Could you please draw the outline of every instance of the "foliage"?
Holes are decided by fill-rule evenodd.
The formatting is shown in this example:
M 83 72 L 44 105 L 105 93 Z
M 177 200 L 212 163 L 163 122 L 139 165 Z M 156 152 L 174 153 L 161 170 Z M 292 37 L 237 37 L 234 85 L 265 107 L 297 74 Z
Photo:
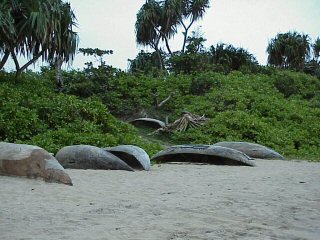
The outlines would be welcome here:
M 317 62 L 320 56 L 320 37 L 318 37 L 312 45 L 313 54 L 315 62 L 316 60 Z
M 4 66 L 10 54 L 12 57 L 16 66 L 17 76 L 31 64 L 41 57 L 44 60 L 54 62 L 60 59 L 67 62 L 73 59 L 77 46 L 78 38 L 77 34 L 73 31 L 73 27 L 76 25 L 75 16 L 71 8 L 69 3 L 65 3 L 60 0 L 46 0 L 42 1 L 34 0 L 14 1 L 5 0 L 0 3 L 0 52 L 2 59 L 0 65 L 0 69 Z M 30 59 L 25 65 L 20 66 L 18 58 L 21 55 Z
M 210 56 L 206 53 L 182 53 L 178 52 L 173 55 L 169 60 L 169 68 L 171 72 L 189 74 L 196 72 L 202 72 L 206 71 L 214 69 L 213 68 L 213 66 L 209 64 L 210 60 Z
M 177 73 L 184 73 L 189 74 L 195 72 L 199 72 L 212 71 L 228 73 L 235 70 L 239 70 L 245 72 L 252 72 L 254 73 L 259 71 L 258 63 L 254 56 L 246 50 L 242 48 L 237 48 L 229 44 L 229 45 L 221 43 L 210 47 L 209 50 L 204 49 L 203 44 L 205 39 L 201 37 L 190 37 L 188 42 L 187 49 L 186 53 L 177 53 L 169 59 L 170 66 L 170 70 Z
M 142 50 L 143 51 L 139 52 L 135 59 L 132 60 L 128 59 L 129 63 L 129 67 L 128 71 L 133 74 L 144 74 L 154 76 L 158 76 L 162 73 L 162 69 L 161 69 L 164 64 L 165 58 L 165 54 L 162 52 L 160 52 L 160 59 L 159 56 L 159 52 L 155 52 L 157 51 L 151 53 L 145 52 Z
M 191 53 L 193 54 L 198 53 L 202 53 L 205 51 L 204 44 L 206 41 L 206 40 L 199 31 L 192 31 L 192 35 L 187 37 L 186 44 L 186 53 Z
M 269 42 L 267 49 L 268 55 L 269 53 L 268 60 L 268 64 L 282 68 L 299 70 L 303 70 L 304 64 L 308 58 L 310 53 L 310 40 L 308 35 L 302 34 L 295 32 L 288 32 L 286 33 L 280 33 L 274 38 Z
M 279 73 L 275 75 L 273 79 L 275 87 L 276 87 L 278 91 L 282 93 L 285 97 L 289 97 L 293 95 L 297 95 L 302 98 L 305 99 L 311 99 L 316 96 L 317 92 L 318 94 L 320 90 L 320 81 L 314 78 L 310 78 L 308 75 L 299 73 L 291 72 L 279 72 Z
M 99 67 L 103 67 L 107 65 L 106 64 L 103 58 L 104 55 L 108 55 L 113 54 L 113 50 L 103 50 L 98 48 L 92 49 L 94 48 L 81 48 L 80 47 L 79 52 L 86 56 L 93 56 L 99 63 L 100 64 Z M 92 69 L 93 65 L 92 62 L 89 62 L 85 64 L 88 66 L 89 69 L 91 67 Z
M 137 80 L 140 76 L 135 77 L 135 76 L 126 75 L 120 71 L 109 66 L 104 67 L 85 69 L 84 72 L 77 72 L 73 71 L 64 73 L 65 85 L 64 92 L 66 93 L 75 95 L 83 98 L 94 97 L 101 99 L 111 112 L 113 114 L 118 116 L 130 114 L 137 111 L 139 108 L 144 106 L 144 98 L 152 91 L 148 89 L 143 89 L 143 85 Z M 140 77 L 144 79 L 148 78 L 144 76 Z M 143 83 L 147 83 L 147 81 Z
M 167 0 L 163 1 L 149 0 L 142 6 L 137 14 L 137 19 L 135 24 L 136 38 L 137 43 L 143 45 L 152 47 L 157 53 L 160 49 L 159 44 L 161 40 L 165 41 L 168 52 L 172 54 L 171 50 L 168 44 L 168 39 L 174 36 L 179 26 L 183 27 L 184 31 L 183 33 L 184 39 L 181 52 L 184 53 L 186 41 L 188 36 L 188 31 L 195 22 L 203 17 L 206 10 L 209 6 L 209 0 Z
M 207 123 L 195 129 L 189 129 L 184 132 L 158 136 L 162 141 L 165 139 L 172 144 L 194 143 L 209 144 L 224 140 L 256 142 L 271 147 L 287 157 L 318 159 L 320 155 L 320 126 L 318 122 L 320 115 L 320 80 L 307 74 L 261 67 L 260 74 L 233 72 L 227 74 L 207 71 L 190 74 L 172 74 L 155 77 L 143 75 L 133 75 L 121 72 L 111 72 L 104 68 L 95 68 L 90 76 L 85 72 L 65 72 L 66 92 L 78 94 L 87 100 L 81 100 L 76 97 L 54 92 L 54 76 L 51 71 L 44 72 L 40 75 L 32 74 L 23 75 L 21 84 L 13 85 L 12 74 L 1 73 L 0 104 L 0 132 L 1 140 L 33 143 L 46 148 L 53 152 L 65 145 L 81 143 L 103 146 L 124 143 L 133 143 L 147 149 L 150 153 L 154 153 L 159 149 L 159 145 L 147 143 L 138 137 L 133 127 L 118 121 L 108 112 L 104 105 L 114 114 L 124 119 L 144 112 L 163 121 L 168 118 L 170 124 L 179 118 L 184 110 L 210 119 Z M 171 93 L 171 98 L 161 109 L 157 108 L 156 100 L 165 100 Z
M 159 145 L 153 145 L 144 141 L 138 136 L 136 131 L 132 126 L 117 120 L 110 114 L 106 108 L 100 101 L 91 99 L 81 100 L 74 96 L 54 92 L 54 83 L 48 79 L 46 75 L 28 74 L 22 75 L 21 83 L 14 85 L 11 80 L 13 78 L 12 74 L 5 73 L 1 73 L 0 78 L 0 141 L 29 143 L 37 145 L 46 149 L 54 153 L 62 147 L 66 145 L 77 144 L 89 144 L 97 146 L 110 146 L 120 144 L 134 144 L 142 147 L 153 154 L 160 148 Z
M 203 95 L 210 91 L 212 88 L 216 88 L 221 86 L 221 81 L 219 80 L 222 76 L 219 74 L 217 74 L 213 75 L 210 72 L 199 74 L 192 76 L 192 81 L 190 86 L 190 90 L 189 90 L 192 95 Z
M 296 71 L 302 71 L 317 77 L 320 79 L 320 64 L 319 60 L 320 44 L 320 40 L 319 36 L 312 44 L 310 37 L 306 34 L 295 32 L 288 32 L 286 33 L 278 33 L 269 43 L 267 48 L 268 58 L 268 64 L 279 68 L 295 70 Z
M 226 76 L 222 75 L 211 74 L 212 79 L 218 79 L 218 83 L 204 95 L 195 97 L 183 104 L 180 103 L 183 109 L 199 114 L 203 114 L 211 119 L 208 124 L 195 129 L 182 133 L 176 133 L 172 136 L 174 141 L 180 143 L 203 143 L 211 144 L 215 142 L 228 140 L 233 141 L 246 141 L 259 143 L 273 148 L 288 157 L 299 157 L 313 159 L 317 159 L 320 155 L 320 139 L 319 141 L 320 126 L 317 122 L 320 115 L 320 108 L 312 103 L 319 100 L 320 89 L 319 86 L 319 80 L 304 74 L 298 73 L 279 71 L 270 76 L 264 75 L 251 75 L 235 73 Z M 290 98 L 286 93 L 278 92 L 277 85 L 284 77 L 293 79 L 295 86 L 295 91 L 291 92 Z M 206 73 L 209 79 L 210 74 Z
M 172 74 L 164 76 L 154 77 L 142 75 L 134 75 L 122 73 L 109 79 L 113 90 L 104 95 L 101 91 L 100 96 L 113 114 L 122 117 L 136 115 L 143 110 L 150 116 L 165 121 L 166 116 L 171 124 L 179 118 L 184 110 L 210 119 L 208 123 L 196 129 L 189 129 L 182 133 L 161 136 L 169 142 L 179 144 L 196 143 L 209 144 L 219 141 L 227 140 L 256 142 L 273 148 L 288 157 L 295 157 L 313 159 L 318 159 L 320 155 L 320 126 L 318 122 L 320 115 L 320 80 L 307 74 L 259 67 L 260 74 L 233 72 L 228 74 L 212 72 L 200 72 L 187 75 L 183 74 Z M 154 95 L 161 100 L 167 98 L 170 93 L 174 93 L 171 99 L 160 109 L 156 108 Z
M 241 70 L 241 68 L 246 67 L 251 72 L 255 72 L 256 69 L 258 65 L 258 63 L 254 56 L 251 54 L 246 50 L 242 48 L 237 48 L 230 44 L 228 45 L 221 43 L 215 46 L 211 46 L 210 49 L 211 60 L 213 64 L 223 66 L 225 72 L 229 72 L 233 70 Z
M 208 72 L 196 73 L 190 75 L 180 74 L 172 74 L 165 76 L 153 77 L 142 75 L 138 76 L 122 73 L 109 79 L 113 89 L 105 95 L 99 94 L 112 113 L 122 117 L 135 115 L 143 109 L 150 115 L 164 121 L 167 116 L 170 124 L 180 117 L 185 110 L 201 116 L 204 115 L 210 119 L 208 123 L 196 129 L 189 129 L 185 132 L 171 135 L 165 135 L 168 141 L 178 144 L 187 143 L 196 143 L 209 144 L 224 140 L 239 140 L 259 143 L 273 148 L 288 157 L 294 157 L 316 159 L 320 156 L 320 141 L 319 137 L 320 129 L 318 122 L 320 115 L 320 80 L 307 74 L 261 67 L 261 74 L 249 74 L 238 72 L 232 72 L 226 75 L 221 73 Z M 154 95 L 163 100 L 172 92 L 174 93 L 171 99 L 160 109 L 156 109 Z

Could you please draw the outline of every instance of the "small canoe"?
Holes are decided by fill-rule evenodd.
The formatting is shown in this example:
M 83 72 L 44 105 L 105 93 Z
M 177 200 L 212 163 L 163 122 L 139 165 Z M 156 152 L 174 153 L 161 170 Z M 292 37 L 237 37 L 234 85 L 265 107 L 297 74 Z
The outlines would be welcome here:
M 131 167 L 134 169 L 140 170 L 144 170 L 149 171 L 150 169 L 150 159 L 148 154 L 141 148 L 136 146 L 130 145 L 119 145 L 119 146 L 103 148 L 105 150 L 115 155 L 125 162 Z
M 240 151 L 253 158 L 268 159 L 284 159 L 284 157 L 274 150 L 265 146 L 258 144 L 246 142 L 219 142 L 213 145 L 216 146 L 220 146 L 234 149 Z
M 178 146 L 173 146 L 161 151 L 155 155 L 152 159 L 153 160 L 160 163 L 167 162 L 192 162 L 212 164 L 219 165 L 238 165 L 255 166 L 254 160 L 245 154 L 239 151 L 229 148 L 217 146 L 207 145 L 176 145 Z
M 111 153 L 103 150 L 103 149 L 94 146 L 86 145 L 75 145 L 71 146 L 67 146 L 58 151 L 56 155 L 56 159 L 66 168 L 81 169 L 94 169 L 115 170 L 121 170 L 134 171 L 132 168 L 119 158 Z

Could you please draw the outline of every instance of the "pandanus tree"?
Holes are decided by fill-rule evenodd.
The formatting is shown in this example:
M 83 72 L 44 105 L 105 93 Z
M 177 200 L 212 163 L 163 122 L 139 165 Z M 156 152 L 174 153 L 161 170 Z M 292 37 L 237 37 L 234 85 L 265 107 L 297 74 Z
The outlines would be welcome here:
M 320 56 L 320 37 L 318 37 L 312 45 L 313 53 L 315 62 L 316 60 L 317 62 Z
M 185 51 L 186 42 L 188 38 L 188 31 L 195 22 L 203 17 L 206 10 L 209 6 L 209 0 L 162 0 L 164 1 L 149 0 L 141 7 L 137 15 L 137 19 L 135 25 L 136 40 L 138 44 L 151 47 L 158 52 L 159 58 L 161 54 L 160 42 L 163 41 L 169 54 L 172 55 L 168 40 L 173 37 L 177 32 L 178 27 L 181 27 L 185 30 L 183 31 L 184 39 L 181 52 Z
M 162 11 L 161 6 L 157 1 L 152 0 L 148 1 L 142 6 L 137 15 L 137 19 L 135 25 L 136 40 L 138 44 L 145 46 L 149 46 L 153 48 L 157 52 L 158 56 L 159 63 L 160 69 L 164 68 L 163 60 L 161 56 L 161 50 L 159 47 L 160 41 L 163 36 L 161 32 L 160 21 L 162 15 Z
M 170 0 L 166 1 L 168 2 L 169 9 L 172 9 L 174 13 L 178 20 L 177 22 L 179 26 L 180 26 L 184 29 L 183 34 L 184 38 L 182 47 L 181 52 L 184 53 L 188 37 L 188 33 L 193 24 L 197 21 L 203 18 L 204 15 L 207 8 L 209 8 L 209 0 Z
M 286 33 L 280 33 L 274 38 L 270 41 L 267 48 L 268 58 L 268 62 L 270 65 L 282 68 L 288 68 L 298 70 L 302 70 L 306 61 L 309 57 L 310 53 L 310 40 L 308 35 L 302 34 L 295 32 L 288 32 Z
M 13 17 L 11 13 L 13 9 L 16 5 L 17 3 L 13 1 L 11 6 L 11 1 L 2 1 L 0 4 L 0 57 L 1 55 L 0 70 L 1 70 L 7 61 L 10 55 L 10 39 L 12 39 L 14 35 L 15 31 L 14 25 L 14 21 Z
M 48 49 L 49 55 L 43 58 L 43 60 L 48 60 L 56 66 L 57 74 L 57 83 L 62 86 L 63 84 L 61 73 L 61 66 L 63 62 L 70 63 L 74 59 L 79 41 L 77 33 L 73 29 L 73 27 L 76 26 L 76 18 L 74 12 L 73 12 L 69 3 L 61 3 L 60 7 L 60 11 L 57 11 L 58 15 L 57 14 L 58 23 L 55 27 L 54 34 L 48 42 Z
M 258 63 L 255 57 L 250 53 L 246 50 L 242 48 L 237 48 L 230 44 L 229 44 L 220 43 L 215 46 L 211 46 L 209 52 L 210 52 L 211 62 L 212 64 L 219 65 L 223 66 L 226 71 L 235 70 L 239 70 L 240 68 L 245 66 L 250 68 L 251 67 L 258 66 Z
M 69 3 L 65 3 L 60 0 L 25 0 L 21 1 L 13 0 L 3 0 L 0 6 L 0 47 L 1 61 L 0 70 L 4 66 L 10 54 L 15 64 L 17 77 L 29 66 L 34 63 L 40 58 L 44 61 L 55 63 L 60 66 L 63 61 L 68 62 L 73 59 L 76 51 L 78 40 L 77 33 L 72 30 L 76 23 L 76 19 Z M 19 60 L 20 55 L 28 59 L 27 63 L 21 66 Z
M 320 55 L 320 39 L 319 37 L 311 44 L 310 45 L 310 52 L 312 53 L 310 58 L 309 61 L 306 61 L 304 67 L 303 71 L 309 74 L 317 76 L 319 79 L 320 77 L 320 63 L 319 59 Z

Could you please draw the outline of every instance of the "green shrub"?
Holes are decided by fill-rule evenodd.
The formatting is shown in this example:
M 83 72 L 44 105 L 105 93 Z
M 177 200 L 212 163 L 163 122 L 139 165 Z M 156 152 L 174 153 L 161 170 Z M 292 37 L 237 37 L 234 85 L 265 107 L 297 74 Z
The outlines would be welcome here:
M 316 93 L 320 91 L 320 81 L 316 77 L 312 77 L 309 75 L 301 73 L 286 71 L 279 71 L 273 75 L 274 83 L 275 86 L 278 90 L 280 92 L 287 98 L 293 95 L 299 95 L 303 98 L 306 99 L 310 99 L 314 97 L 315 97 Z
M 120 144 L 134 144 L 142 147 L 153 155 L 161 149 L 160 145 L 151 143 L 138 136 L 137 131 L 131 126 L 117 120 L 113 115 L 122 117 L 131 116 L 144 109 L 151 115 L 163 120 L 168 117 L 170 123 L 181 116 L 182 111 L 187 111 L 210 118 L 209 122 L 202 127 L 171 135 L 163 135 L 161 140 L 176 144 L 187 143 L 211 144 L 220 141 L 246 141 L 259 143 L 275 149 L 286 157 L 319 160 L 320 152 L 320 104 L 320 80 L 306 74 L 287 71 L 280 71 L 273 68 L 261 67 L 260 74 L 247 74 L 243 72 L 232 72 L 227 75 L 214 72 L 194 73 L 190 75 L 180 74 L 172 74 L 165 76 L 154 77 L 121 73 L 104 75 L 102 70 L 95 76 L 88 77 L 82 72 L 74 72 L 66 73 L 66 93 L 72 88 L 72 84 L 83 83 L 89 80 L 95 83 L 89 93 L 90 97 L 82 100 L 75 96 L 56 93 L 53 73 L 25 74 L 18 85 L 10 74 L 0 73 L 0 134 L 1 140 L 29 142 L 43 146 L 54 152 L 65 144 L 91 144 L 101 146 Z M 167 98 L 171 94 L 171 99 L 160 109 L 156 107 L 156 103 Z M 86 97 L 82 92 L 80 97 Z
M 187 110 L 200 115 L 204 114 L 211 119 L 208 123 L 200 128 L 189 130 L 184 133 L 174 133 L 173 140 L 177 143 L 205 143 L 210 144 L 220 141 L 246 141 L 259 143 L 273 148 L 286 156 L 291 158 L 296 157 L 314 159 L 319 159 L 320 153 L 320 124 L 318 124 L 320 117 L 320 113 L 319 109 L 316 105 L 318 95 L 320 91 L 317 87 L 318 80 L 305 74 L 285 72 L 280 72 L 280 74 L 292 74 L 293 78 L 302 80 L 303 78 L 310 86 L 300 87 L 300 90 L 289 98 L 287 98 L 275 88 L 273 74 L 269 75 L 261 75 L 243 74 L 238 72 L 234 72 L 225 76 L 219 75 L 217 87 L 212 88 L 205 94 L 201 96 L 186 96 L 181 98 L 185 100 L 180 100 L 180 108 Z M 314 93 L 314 97 L 309 100 L 310 93 Z M 216 76 L 216 73 L 211 73 L 212 78 Z
M 32 73 L 24 74 L 18 83 L 13 82 L 10 74 L 4 73 L 0 73 L 0 141 L 17 142 L 37 145 L 46 149 L 51 152 L 55 153 L 63 146 L 75 144 L 86 144 L 98 146 L 112 146 L 122 144 L 132 144 L 147 148 L 145 149 L 153 154 L 161 148 L 159 145 L 148 143 L 139 137 L 134 127 L 118 120 L 113 116 L 109 112 L 103 103 L 96 99 L 91 99 L 81 100 L 74 96 L 62 94 L 55 91 L 55 83 L 45 77 L 45 76 Z

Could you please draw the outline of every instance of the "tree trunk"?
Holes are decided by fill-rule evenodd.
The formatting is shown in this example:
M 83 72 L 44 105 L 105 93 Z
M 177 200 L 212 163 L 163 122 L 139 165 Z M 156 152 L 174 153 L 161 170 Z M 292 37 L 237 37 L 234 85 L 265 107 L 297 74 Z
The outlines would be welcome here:
M 158 57 L 160 70 L 163 71 L 164 69 L 164 65 L 160 50 L 157 48 L 156 50 Z
M 0 70 L 3 68 L 8 59 L 10 55 L 10 51 L 8 50 L 6 50 L 4 56 L 1 61 L 0 64 Z
M 187 38 L 187 30 L 184 32 L 183 33 L 184 37 L 183 44 L 181 52 L 184 53 L 185 49 L 186 42 Z
M 168 40 L 164 32 L 163 32 L 158 28 L 156 26 L 154 23 L 155 22 L 151 22 L 154 28 L 159 34 L 159 38 L 158 42 L 159 44 L 160 37 L 164 38 L 165 40 L 166 47 L 170 55 L 172 56 L 172 52 L 169 45 Z
M 188 35 L 188 31 L 194 22 L 194 18 L 193 17 L 189 25 L 188 26 L 187 28 L 186 26 L 182 21 L 181 19 L 181 23 L 183 27 L 185 30 L 185 32 L 183 32 L 184 36 L 183 46 L 181 51 L 182 51 L 183 54 L 185 50 L 185 47 Z
M 17 72 L 20 68 L 19 63 L 15 54 L 13 50 L 11 50 L 11 56 L 15 64 L 16 70 Z
M 164 65 L 163 60 L 162 58 L 160 49 L 158 47 L 160 38 L 158 39 L 151 43 L 153 44 L 151 45 L 154 49 L 156 52 L 158 57 L 160 70 L 163 71 L 164 69 Z
M 19 65 L 16 57 L 14 53 L 14 60 L 16 64 L 16 70 L 17 68 L 16 74 L 16 78 L 18 79 L 23 71 L 27 69 L 31 64 L 35 63 L 38 59 L 44 52 L 44 50 L 43 50 L 36 55 L 28 62 L 20 68 L 19 69 Z
M 56 78 L 57 84 L 59 88 L 62 88 L 64 84 L 62 77 L 62 69 L 61 71 L 62 64 L 63 62 L 61 58 L 59 57 L 56 62 L 55 64 L 56 72 Z
M 167 37 L 164 37 L 165 41 L 166 47 L 170 55 L 172 56 L 172 52 L 169 45 Z

